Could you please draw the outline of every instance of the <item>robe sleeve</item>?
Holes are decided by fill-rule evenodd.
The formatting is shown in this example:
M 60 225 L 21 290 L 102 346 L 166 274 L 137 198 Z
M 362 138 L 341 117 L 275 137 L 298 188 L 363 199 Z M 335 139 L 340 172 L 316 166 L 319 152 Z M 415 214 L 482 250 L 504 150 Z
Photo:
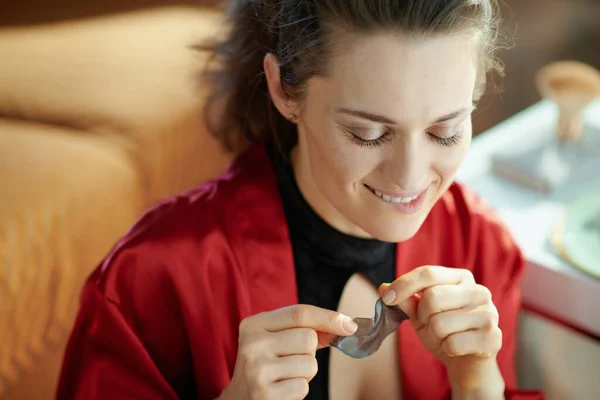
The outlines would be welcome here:
M 174 389 L 169 385 L 135 333 L 126 320 L 118 306 L 105 297 L 99 290 L 95 282 L 89 281 L 82 294 L 81 308 L 66 351 L 57 394 L 57 400 L 112 399 L 143 398 L 149 400 L 156 399 L 177 399 Z
M 246 282 L 237 265 L 228 240 L 221 226 L 221 213 L 213 207 L 217 200 L 207 205 L 210 192 L 204 191 L 171 199 L 148 211 L 113 248 L 88 279 L 81 293 L 79 310 L 65 353 L 57 393 L 57 400 L 136 399 L 154 400 L 191 399 L 213 400 L 218 397 L 231 378 L 237 355 L 237 327 L 246 314 L 243 301 Z
M 505 398 L 509 400 L 545 400 L 543 392 L 535 391 L 519 390 L 517 382 L 515 367 L 515 355 L 518 339 L 518 320 L 521 307 L 521 299 L 520 282 L 526 263 L 522 253 L 507 229 L 489 206 L 480 200 L 476 200 L 479 211 L 474 224 L 479 225 L 473 232 L 477 233 L 471 237 L 475 258 L 474 262 L 477 280 L 483 283 L 492 293 L 492 299 L 499 313 L 499 326 L 503 334 L 503 342 L 502 347 L 497 356 L 497 361 L 505 382 Z
M 156 251 L 149 251 L 148 246 L 144 249 L 128 248 L 97 269 L 86 282 L 81 295 L 79 312 L 66 349 L 57 395 L 58 400 L 131 399 L 164 400 L 198 398 L 186 330 L 177 291 L 172 284 L 169 270 L 161 265 L 160 256 Z

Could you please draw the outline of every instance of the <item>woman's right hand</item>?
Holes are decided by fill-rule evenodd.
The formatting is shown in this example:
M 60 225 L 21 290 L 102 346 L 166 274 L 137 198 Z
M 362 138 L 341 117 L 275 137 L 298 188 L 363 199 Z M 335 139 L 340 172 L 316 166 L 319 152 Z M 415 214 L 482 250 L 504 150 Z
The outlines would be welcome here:
M 268 312 L 261 313 L 244 319 L 240 325 L 238 355 L 232 379 L 220 397 L 221 400 L 246 399 L 256 400 L 281 399 L 304 399 L 308 393 L 309 387 L 308 382 L 317 374 L 317 362 L 315 356 L 317 350 L 328 346 L 333 337 L 351 335 L 357 328 L 355 323 L 348 317 L 336 312 L 308 305 L 295 305 Z

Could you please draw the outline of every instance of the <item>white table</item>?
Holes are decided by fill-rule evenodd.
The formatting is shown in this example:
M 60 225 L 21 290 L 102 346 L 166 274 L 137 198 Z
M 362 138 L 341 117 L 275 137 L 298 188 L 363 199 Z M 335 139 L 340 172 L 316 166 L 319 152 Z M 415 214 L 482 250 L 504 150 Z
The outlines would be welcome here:
M 600 281 L 589 276 L 562 260 L 549 245 L 548 236 L 566 206 L 565 198 L 574 197 L 579 193 L 545 195 L 523 187 L 496 176 L 491 171 L 491 156 L 500 151 L 511 151 L 528 146 L 534 146 L 544 140 L 555 125 L 557 110 L 554 105 L 546 101 L 541 101 L 501 123 L 474 139 L 472 147 L 465 163 L 459 172 L 458 179 L 471 187 L 495 208 L 523 250 L 529 264 L 522 283 L 524 305 L 568 326 L 573 327 L 593 338 L 600 338 Z M 600 131 L 600 100 L 586 108 L 586 122 Z M 600 154 L 598 154 L 598 178 L 585 183 L 600 189 Z

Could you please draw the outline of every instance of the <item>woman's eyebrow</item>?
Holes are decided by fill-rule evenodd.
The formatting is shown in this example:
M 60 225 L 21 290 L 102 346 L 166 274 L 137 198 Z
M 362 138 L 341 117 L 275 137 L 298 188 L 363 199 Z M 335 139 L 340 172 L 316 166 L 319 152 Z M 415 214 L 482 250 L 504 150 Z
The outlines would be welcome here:
M 457 110 L 453 112 L 443 116 L 435 120 L 434 123 L 435 124 L 451 120 L 463 114 L 470 113 L 471 113 L 475 110 L 475 106 L 473 105 L 470 107 L 464 107 Z
M 399 123 L 390 118 L 385 116 L 364 111 L 352 109 L 344 108 L 340 108 L 335 110 L 338 113 L 346 114 L 365 119 L 375 122 L 380 123 L 391 125 L 397 125 Z M 474 112 L 475 106 L 470 107 L 464 107 L 436 119 L 433 124 L 441 123 L 455 118 L 462 114 L 469 112 Z
M 375 114 L 364 111 L 357 110 L 345 108 L 340 108 L 335 111 L 339 113 L 350 115 L 380 123 L 391 125 L 397 125 L 397 122 L 389 118 L 382 115 Z

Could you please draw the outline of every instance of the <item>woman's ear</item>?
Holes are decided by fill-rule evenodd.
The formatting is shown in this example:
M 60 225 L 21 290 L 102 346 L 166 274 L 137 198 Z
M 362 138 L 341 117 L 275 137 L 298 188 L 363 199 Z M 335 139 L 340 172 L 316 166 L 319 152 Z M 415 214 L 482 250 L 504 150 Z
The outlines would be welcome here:
M 282 88 L 281 81 L 280 70 L 277 59 L 274 55 L 269 53 L 264 57 L 263 66 L 268 87 L 270 96 L 276 108 L 284 117 L 292 122 L 296 122 L 297 114 L 297 103 L 291 99 L 289 97 Z

